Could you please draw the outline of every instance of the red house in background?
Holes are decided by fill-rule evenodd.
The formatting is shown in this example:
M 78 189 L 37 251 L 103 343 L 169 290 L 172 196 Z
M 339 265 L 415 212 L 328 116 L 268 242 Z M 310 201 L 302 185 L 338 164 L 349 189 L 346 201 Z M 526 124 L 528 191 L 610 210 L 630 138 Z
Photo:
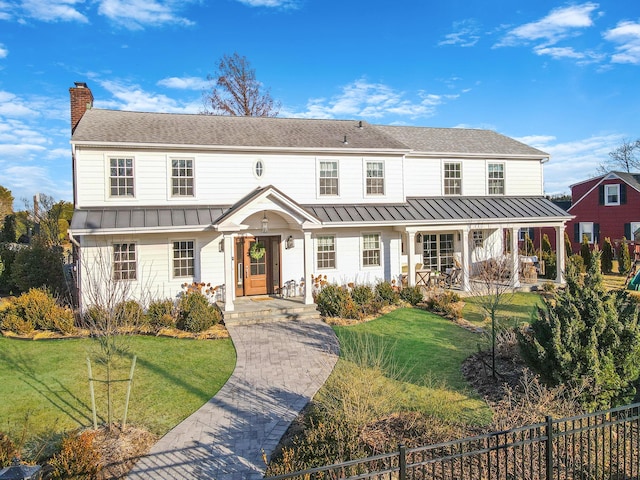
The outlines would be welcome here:
M 583 236 L 586 235 L 590 244 L 598 243 L 601 247 L 605 238 L 609 237 L 615 248 L 620 244 L 623 236 L 633 244 L 635 232 L 640 229 L 640 174 L 613 171 L 603 175 L 572 185 L 572 202 L 567 211 L 576 217 L 567 222 L 566 230 L 572 243 L 572 247 L 574 254 L 579 251 Z

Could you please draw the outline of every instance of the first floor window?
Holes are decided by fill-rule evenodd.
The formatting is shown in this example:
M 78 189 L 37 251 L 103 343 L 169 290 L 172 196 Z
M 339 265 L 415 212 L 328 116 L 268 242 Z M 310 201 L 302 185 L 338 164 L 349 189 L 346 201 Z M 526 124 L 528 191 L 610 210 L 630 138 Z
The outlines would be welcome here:
M 185 196 L 189 197 L 194 195 L 194 182 L 193 159 L 172 159 L 172 196 L 176 197 Z
M 195 256 L 194 241 L 173 241 L 173 273 L 174 277 L 192 277 L 194 274 L 194 264 Z
M 136 243 L 120 243 L 116 244 L 113 244 L 113 260 L 114 280 L 135 280 L 137 270 L 136 247 Z
M 367 195 L 384 195 L 384 166 L 383 162 L 366 162 L 366 191 Z
M 591 244 L 594 240 L 594 230 L 592 222 L 580 222 L 580 241 L 581 243 L 586 236 L 587 242 Z
M 134 175 L 133 158 L 110 158 L 110 197 L 134 197 Z
M 362 260 L 363 266 L 381 266 L 380 234 L 365 234 L 362 238 L 363 243 Z
M 335 236 L 321 236 L 317 238 L 317 269 L 333 269 L 336 265 L 335 252 L 336 254 L 335 243 Z
M 430 268 L 435 271 L 445 272 L 447 268 L 452 268 L 454 265 L 454 233 L 447 233 L 445 234 L 425 234 L 423 237 L 423 264 L 425 268 Z
M 337 196 L 339 193 L 338 161 L 320 161 L 319 182 L 319 194 L 322 196 Z
M 503 195 L 505 192 L 505 187 L 504 164 L 502 163 L 497 163 L 493 164 L 488 164 L 488 191 L 489 195 Z
M 461 190 L 461 163 L 444 163 L 444 195 L 461 195 L 462 191 Z

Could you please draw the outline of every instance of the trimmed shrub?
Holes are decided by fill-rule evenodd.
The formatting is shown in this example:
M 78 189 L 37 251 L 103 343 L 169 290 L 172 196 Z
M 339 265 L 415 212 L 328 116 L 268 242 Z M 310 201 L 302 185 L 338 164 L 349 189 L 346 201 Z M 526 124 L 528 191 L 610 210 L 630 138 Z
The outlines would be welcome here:
M 144 323 L 145 319 L 144 311 L 141 305 L 135 300 L 127 300 L 116 305 L 114 309 L 114 316 L 118 326 L 138 326 L 143 323 Z
M 613 266 L 613 247 L 610 238 L 606 237 L 603 244 L 602 250 L 601 261 L 601 265 L 602 273 L 609 274 L 612 272 Z
M 575 267 L 577 271 L 581 273 L 585 273 L 586 272 L 586 268 L 583 257 L 579 254 L 572 254 L 568 259 L 568 264 L 570 263 Z
M 29 333 L 35 329 L 55 331 L 66 334 L 75 332 L 74 316 L 72 311 L 68 308 L 60 306 L 52 295 L 46 289 L 32 289 L 16 298 L 4 312 L 4 317 L 2 321 L 3 328 L 22 334 Z
M 164 300 L 155 300 L 148 306 L 147 315 L 148 321 L 151 327 L 157 330 L 164 328 L 170 328 L 176 326 L 175 306 L 173 301 L 169 299 Z
M 398 292 L 394 289 L 391 283 L 385 281 L 380 283 L 376 285 L 375 289 L 376 297 L 381 301 L 383 305 L 395 305 L 399 303 L 399 296 Z
M 326 317 L 341 317 L 343 312 L 346 299 L 349 298 L 349 292 L 344 288 L 334 284 L 330 284 L 325 286 L 317 293 L 316 300 L 317 307 L 321 314 Z
M 221 315 L 219 311 L 215 305 L 210 304 L 209 300 L 201 293 L 197 291 L 191 291 L 183 294 L 179 301 L 176 328 L 193 333 L 198 333 L 206 330 L 220 321 Z
M 63 253 L 61 247 L 47 245 L 45 240 L 36 236 L 28 247 L 20 249 L 16 254 L 12 267 L 11 278 L 20 291 L 25 292 L 33 288 L 47 288 L 60 298 L 68 293 L 63 271 Z
M 461 300 L 461 298 L 456 292 L 446 291 L 432 296 L 427 299 L 427 308 L 431 311 L 454 319 L 462 317 L 462 309 L 464 304 Z
M 351 292 L 351 296 L 354 302 L 360 307 L 366 307 L 374 298 L 374 293 L 369 285 L 357 285 L 352 288 Z
M 413 286 L 409 287 L 406 287 L 400 291 L 399 295 L 402 300 L 414 306 L 423 301 L 423 293 L 421 287 L 417 286 Z
M 51 477 L 53 480 L 72 479 L 94 480 L 98 478 L 98 474 L 102 470 L 101 457 L 99 450 L 94 444 L 96 432 L 86 431 L 79 434 L 73 433 L 65 437 L 62 441 L 60 451 L 48 462 L 52 469 Z

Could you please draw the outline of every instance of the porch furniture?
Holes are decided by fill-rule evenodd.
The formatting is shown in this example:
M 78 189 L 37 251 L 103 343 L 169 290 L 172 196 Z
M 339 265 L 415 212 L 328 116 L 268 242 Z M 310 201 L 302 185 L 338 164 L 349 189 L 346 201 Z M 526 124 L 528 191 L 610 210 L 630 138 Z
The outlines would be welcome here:
M 460 267 L 454 266 L 446 270 L 446 274 L 444 282 L 447 287 L 450 288 L 455 285 L 459 285 L 461 278 L 462 270 Z
M 426 290 L 430 287 L 430 280 L 432 269 L 416 269 L 416 286 L 420 287 L 421 289 Z
M 430 275 L 429 282 L 429 286 L 433 288 L 444 286 L 446 277 L 447 276 L 440 273 L 433 273 Z

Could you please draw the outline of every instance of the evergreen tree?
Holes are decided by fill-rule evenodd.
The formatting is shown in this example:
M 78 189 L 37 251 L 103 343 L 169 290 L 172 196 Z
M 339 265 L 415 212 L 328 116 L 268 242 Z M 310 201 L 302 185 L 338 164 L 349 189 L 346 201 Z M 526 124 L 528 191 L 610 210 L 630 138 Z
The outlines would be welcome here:
M 631 259 L 626 237 L 623 237 L 619 250 L 618 255 L 618 269 L 620 274 L 626 274 L 630 271 L 632 266 Z
M 602 251 L 601 262 L 602 272 L 608 274 L 612 272 L 613 250 L 610 238 L 606 237 L 604 240 Z
M 583 235 L 582 241 L 580 249 L 580 254 L 582 257 L 584 261 L 584 265 L 588 268 L 591 262 L 591 256 L 592 256 L 588 238 L 586 235 Z
M 573 254 L 572 245 L 571 241 L 567 232 L 565 230 L 564 236 L 565 256 L 566 259 L 569 259 Z
M 17 237 L 16 230 L 16 223 L 14 214 L 10 214 L 5 216 L 2 228 L 0 232 L 0 242 L 10 243 L 14 243 Z
M 535 247 L 528 233 L 525 234 L 524 247 L 524 254 L 528 256 L 533 255 L 535 255 Z
M 551 279 L 555 278 L 557 273 L 557 269 L 556 265 L 557 261 L 556 254 L 552 250 L 550 240 L 547 234 L 545 233 L 542 238 L 541 253 L 541 257 L 544 262 L 545 266 L 545 277 Z
M 531 367 L 553 385 L 565 384 L 585 386 L 580 400 L 587 409 L 605 408 L 630 401 L 635 393 L 634 385 L 640 374 L 640 327 L 638 323 L 638 305 L 625 290 L 606 292 L 603 285 L 600 263 L 601 252 L 594 251 L 586 276 L 580 275 L 574 264 L 568 263 L 566 273 L 567 287 L 556 292 L 553 299 L 545 301 L 545 308 L 539 308 L 537 317 L 531 325 L 530 331 L 518 333 L 523 355 Z

